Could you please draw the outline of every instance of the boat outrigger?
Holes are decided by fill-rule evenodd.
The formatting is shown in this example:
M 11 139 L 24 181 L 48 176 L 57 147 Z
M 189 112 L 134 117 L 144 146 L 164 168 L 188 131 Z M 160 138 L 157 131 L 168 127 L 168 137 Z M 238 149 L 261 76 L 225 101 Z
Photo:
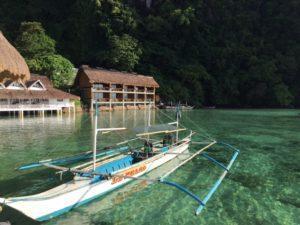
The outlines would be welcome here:
M 205 142 L 192 142 L 192 136 L 196 133 L 192 131 L 180 139 L 178 133 L 187 129 L 181 128 L 179 122 L 179 111 L 177 111 L 176 121 L 162 125 L 150 125 L 150 109 L 149 112 L 148 125 L 142 129 L 137 129 L 136 137 L 116 144 L 108 150 L 97 150 L 97 135 L 127 129 L 123 127 L 111 128 L 98 128 L 97 124 L 98 110 L 96 110 L 94 121 L 94 132 L 93 151 L 65 158 L 50 160 L 45 160 L 25 165 L 18 168 L 18 170 L 26 170 L 39 167 L 46 167 L 58 170 L 60 174 L 67 172 L 75 174 L 72 180 L 59 186 L 39 194 L 21 197 L 0 198 L 0 204 L 10 207 L 37 221 L 44 221 L 60 215 L 69 211 L 74 208 L 89 202 L 133 180 L 145 180 L 151 183 L 158 183 L 171 186 L 185 193 L 197 202 L 198 206 L 195 211 L 196 215 L 200 214 L 208 201 L 219 186 L 239 154 L 239 150 L 228 144 L 218 142 L 214 140 L 210 140 Z M 178 183 L 165 179 L 173 172 L 194 158 L 201 155 L 222 168 L 223 172 L 219 178 L 212 187 L 206 196 L 202 199 Z M 203 152 L 214 145 L 221 145 L 232 151 L 233 153 L 228 165 L 225 165 Z M 180 155 L 186 155 L 185 159 L 166 173 L 155 179 L 149 179 L 142 176 Z M 129 143 L 135 140 L 142 140 L 144 143 L 143 147 L 137 148 L 132 148 Z M 152 143 L 150 137 L 159 134 L 166 135 L 163 139 Z M 188 152 L 190 144 L 202 145 L 201 148 L 194 152 Z M 62 166 L 81 161 L 86 160 L 83 164 L 71 167 Z

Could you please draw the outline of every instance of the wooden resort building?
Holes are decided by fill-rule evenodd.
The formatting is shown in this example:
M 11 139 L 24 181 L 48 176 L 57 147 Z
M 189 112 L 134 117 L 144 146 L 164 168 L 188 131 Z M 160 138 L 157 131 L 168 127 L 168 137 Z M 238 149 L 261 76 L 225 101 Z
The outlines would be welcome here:
M 46 111 L 56 111 L 59 115 L 65 107 L 67 110 L 76 109 L 73 100 L 80 99 L 79 97 L 59 90 L 53 87 L 49 79 L 45 76 L 30 74 L 28 67 L 23 57 L 19 53 L 6 39 L 0 31 L 0 113 L 7 112 L 18 112 L 22 117 L 24 112 L 39 112 L 43 114 Z
M 122 109 L 141 109 L 146 107 L 149 103 L 153 105 L 155 104 L 155 91 L 159 86 L 153 77 L 141 75 L 133 73 L 122 72 L 113 70 L 108 70 L 101 68 L 92 68 L 83 64 L 78 71 L 75 81 L 75 85 L 80 89 L 82 101 L 87 104 L 90 110 L 93 110 L 97 101 L 100 107 L 105 110 Z

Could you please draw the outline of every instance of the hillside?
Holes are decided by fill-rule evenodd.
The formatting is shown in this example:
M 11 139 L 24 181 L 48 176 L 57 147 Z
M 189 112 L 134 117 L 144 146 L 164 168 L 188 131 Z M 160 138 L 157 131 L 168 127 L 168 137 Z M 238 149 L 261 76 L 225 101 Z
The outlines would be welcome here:
M 183 1 L 171 0 L 55 0 L 48 1 L 36 0 L 27 1 L 19 0 L 0 0 L 0 28 L 11 42 L 15 42 L 19 34 L 19 28 L 22 21 L 34 21 L 41 22 L 47 34 L 56 41 L 57 51 L 77 66 L 84 64 L 137 72 L 154 76 L 161 85 L 160 94 L 165 101 L 175 101 L 179 100 L 197 105 L 214 105 L 222 107 L 275 107 L 300 106 L 299 45 L 300 36 L 299 1 L 293 0 L 286 1 L 280 0 L 263 1 L 259 0 L 242 0 L 238 1 L 226 0 L 187 0 Z

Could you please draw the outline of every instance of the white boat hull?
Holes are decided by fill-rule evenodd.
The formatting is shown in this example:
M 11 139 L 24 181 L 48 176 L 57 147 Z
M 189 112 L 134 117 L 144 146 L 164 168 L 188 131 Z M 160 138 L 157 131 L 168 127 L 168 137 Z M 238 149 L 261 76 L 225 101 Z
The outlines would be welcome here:
M 21 212 L 32 219 L 40 221 L 45 221 L 69 211 L 74 208 L 89 202 L 94 199 L 107 193 L 131 181 L 133 179 L 114 177 L 112 179 L 99 181 L 91 184 L 91 178 L 86 178 L 75 176 L 73 180 L 67 183 L 39 194 L 24 197 L 10 198 L 4 200 L 4 204 Z M 119 174 L 138 177 L 143 175 L 171 160 L 177 156 L 177 154 L 166 154 L 162 153 L 146 160 L 142 161 L 122 170 L 115 172 Z M 190 140 L 189 138 L 185 138 L 183 144 L 172 148 L 167 152 L 181 153 L 187 150 L 189 146 Z

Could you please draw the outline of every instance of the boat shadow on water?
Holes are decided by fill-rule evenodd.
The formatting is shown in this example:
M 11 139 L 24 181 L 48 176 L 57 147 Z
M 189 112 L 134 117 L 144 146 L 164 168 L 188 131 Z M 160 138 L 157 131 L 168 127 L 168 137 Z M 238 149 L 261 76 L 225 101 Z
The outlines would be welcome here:
M 16 210 L 9 207 L 5 207 L 4 206 L 3 211 L 0 215 L 0 221 L 8 221 L 11 223 L 9 224 L 18 225 L 37 225 L 41 223 L 29 218 L 25 216 L 21 213 Z
M 71 180 L 73 176 L 66 174 L 64 175 L 62 180 L 60 180 L 59 176 L 54 174 L 52 170 L 46 169 L 40 169 L 39 171 L 29 172 L 24 173 L 18 172 L 17 173 L 21 174 L 13 178 L 0 180 L 0 192 L 2 196 L 14 196 L 18 195 L 18 196 L 35 194 L 35 193 L 47 190 L 58 185 Z
M 0 180 L 0 191 L 1 195 L 12 196 L 16 196 L 29 195 L 44 191 L 51 188 L 68 181 L 72 179 L 72 175 L 65 175 L 61 181 L 58 176 L 54 175 L 53 172 L 48 169 L 40 169 L 42 170 L 31 172 L 27 172 L 24 174 L 20 173 L 20 175 L 14 178 L 10 179 Z M 14 225 L 36 225 L 41 223 L 31 219 L 20 212 L 10 207 L 5 206 L 1 206 L 0 218 L 0 222 L 3 221 L 8 221 Z

